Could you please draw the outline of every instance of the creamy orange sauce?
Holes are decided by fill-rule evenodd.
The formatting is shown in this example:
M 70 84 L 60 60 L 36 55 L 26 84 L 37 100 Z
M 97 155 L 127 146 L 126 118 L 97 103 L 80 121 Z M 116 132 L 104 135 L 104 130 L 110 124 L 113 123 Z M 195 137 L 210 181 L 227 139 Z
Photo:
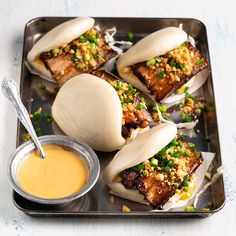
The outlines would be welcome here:
M 19 169 L 18 175 L 18 179 L 21 186 L 25 191 L 32 195 L 43 198 L 49 199 L 58 198 L 62 198 L 73 194 L 79 191 L 86 183 L 88 179 L 88 172 L 87 168 L 81 158 L 80 158 L 74 153 L 66 150 L 59 146 L 55 145 L 44 145 L 43 148 L 46 154 L 46 159 L 41 159 L 36 151 L 33 152 L 24 160 Z

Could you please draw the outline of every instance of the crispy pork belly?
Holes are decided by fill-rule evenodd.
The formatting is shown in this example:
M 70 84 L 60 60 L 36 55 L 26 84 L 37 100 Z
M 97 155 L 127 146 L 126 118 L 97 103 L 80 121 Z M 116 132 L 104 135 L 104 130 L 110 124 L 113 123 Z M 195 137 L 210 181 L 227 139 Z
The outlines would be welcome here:
M 157 209 L 162 209 L 165 203 L 176 193 L 177 189 L 182 189 L 186 183 L 186 180 L 189 180 L 203 160 L 201 153 L 197 151 L 191 146 L 192 144 L 185 141 L 181 141 L 181 150 L 182 155 L 178 156 L 175 153 L 176 162 L 172 161 L 172 165 L 168 164 L 170 160 L 164 160 L 161 156 L 158 160 L 160 164 L 155 168 L 151 165 L 149 161 L 140 164 L 132 168 L 125 170 L 121 173 L 121 183 L 128 189 L 136 189 L 144 196 L 144 200 L 146 200 L 152 208 Z M 163 150 L 168 152 L 169 149 Z
M 160 101 L 174 92 L 200 71 L 207 67 L 207 59 L 202 58 L 198 50 L 189 43 L 185 43 L 179 47 L 169 52 L 162 56 L 155 58 L 150 59 L 149 61 L 145 62 L 138 63 L 132 66 L 132 69 L 135 75 L 146 85 L 150 92 L 155 98 L 156 101 Z
M 92 29 L 78 38 L 69 43 L 58 48 L 56 48 L 50 51 L 41 53 L 39 57 L 43 62 L 48 70 L 50 70 L 52 76 L 58 84 L 60 87 L 69 79 L 73 77 L 82 73 L 92 73 L 106 63 L 110 59 L 114 57 L 117 53 L 111 49 L 100 32 L 95 29 Z

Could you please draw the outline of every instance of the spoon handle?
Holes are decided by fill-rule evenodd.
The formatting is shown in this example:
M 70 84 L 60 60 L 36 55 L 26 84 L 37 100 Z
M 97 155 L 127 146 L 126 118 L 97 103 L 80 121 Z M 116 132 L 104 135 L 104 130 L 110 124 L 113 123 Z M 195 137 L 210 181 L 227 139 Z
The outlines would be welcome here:
M 16 112 L 19 119 L 26 129 L 30 135 L 39 152 L 40 156 L 44 159 L 46 156 L 40 143 L 33 127 L 31 120 L 27 111 L 21 100 L 17 87 L 16 83 L 12 80 L 8 80 L 4 79 L 2 83 L 2 89 L 3 93 L 7 99 L 11 102 Z

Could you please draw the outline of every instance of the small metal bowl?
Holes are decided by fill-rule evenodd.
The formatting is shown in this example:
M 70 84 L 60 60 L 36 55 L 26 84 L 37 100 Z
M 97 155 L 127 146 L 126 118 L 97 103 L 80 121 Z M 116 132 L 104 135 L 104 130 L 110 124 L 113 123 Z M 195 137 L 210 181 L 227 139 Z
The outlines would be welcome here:
M 20 185 L 18 179 L 18 170 L 22 163 L 27 157 L 31 152 L 35 150 L 34 144 L 30 141 L 27 142 L 18 147 L 15 151 L 11 156 L 8 165 L 8 175 L 12 186 L 15 191 L 25 198 L 32 201 L 44 204 L 62 204 L 67 203 L 80 197 L 87 193 L 95 184 L 99 176 L 100 170 L 100 164 L 97 156 L 93 150 L 86 144 L 80 141 L 75 140 L 66 136 L 60 135 L 48 135 L 39 137 L 41 144 L 54 144 L 62 147 L 67 150 L 71 151 L 78 155 L 84 162 L 87 167 L 89 173 L 89 177 L 87 182 L 85 186 L 78 192 L 74 194 L 67 197 L 54 199 L 50 199 L 40 198 L 30 194 L 25 191 Z

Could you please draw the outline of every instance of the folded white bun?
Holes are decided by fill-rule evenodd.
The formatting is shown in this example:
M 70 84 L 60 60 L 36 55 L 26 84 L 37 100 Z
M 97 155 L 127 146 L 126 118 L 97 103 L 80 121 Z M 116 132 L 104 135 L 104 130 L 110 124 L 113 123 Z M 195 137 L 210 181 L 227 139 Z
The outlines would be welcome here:
M 120 183 L 115 181 L 116 176 L 126 169 L 134 166 L 138 164 L 147 160 L 153 156 L 168 144 L 174 138 L 177 133 L 177 129 L 175 124 L 165 123 L 161 123 L 153 128 L 138 136 L 131 142 L 123 147 L 115 156 L 105 169 L 103 173 L 103 180 L 109 187 L 114 194 L 127 199 L 138 202 L 144 203 L 143 196 L 137 190 L 131 189 L 127 189 Z
M 32 70 L 35 70 L 39 74 L 41 74 L 43 78 L 47 78 L 49 80 L 53 81 L 50 71 L 45 67 L 43 62 L 39 59 L 39 55 L 43 52 L 49 51 L 53 49 L 61 46 L 70 42 L 83 34 L 94 26 L 94 19 L 89 17 L 79 17 L 66 22 L 59 25 L 52 29 L 36 42 L 33 47 L 30 51 L 27 56 L 27 61 Z
M 157 31 L 147 36 L 138 42 L 126 52 L 119 57 L 117 64 L 117 69 L 121 77 L 126 81 L 143 92 L 149 95 L 149 91 L 147 88 L 133 73 L 130 66 L 140 62 L 146 61 L 152 58 L 163 55 L 169 51 L 173 50 L 179 46 L 183 43 L 187 41 L 187 36 L 186 32 L 179 28 L 175 27 L 168 27 Z
M 64 133 L 73 138 L 84 141 L 86 143 L 94 149 L 100 151 L 111 151 L 119 149 L 125 143 L 125 139 L 122 136 L 122 107 L 118 96 L 114 88 L 107 82 L 95 76 L 88 74 L 82 74 L 72 78 L 63 85 L 59 91 L 52 106 L 52 114 L 53 118 Z

